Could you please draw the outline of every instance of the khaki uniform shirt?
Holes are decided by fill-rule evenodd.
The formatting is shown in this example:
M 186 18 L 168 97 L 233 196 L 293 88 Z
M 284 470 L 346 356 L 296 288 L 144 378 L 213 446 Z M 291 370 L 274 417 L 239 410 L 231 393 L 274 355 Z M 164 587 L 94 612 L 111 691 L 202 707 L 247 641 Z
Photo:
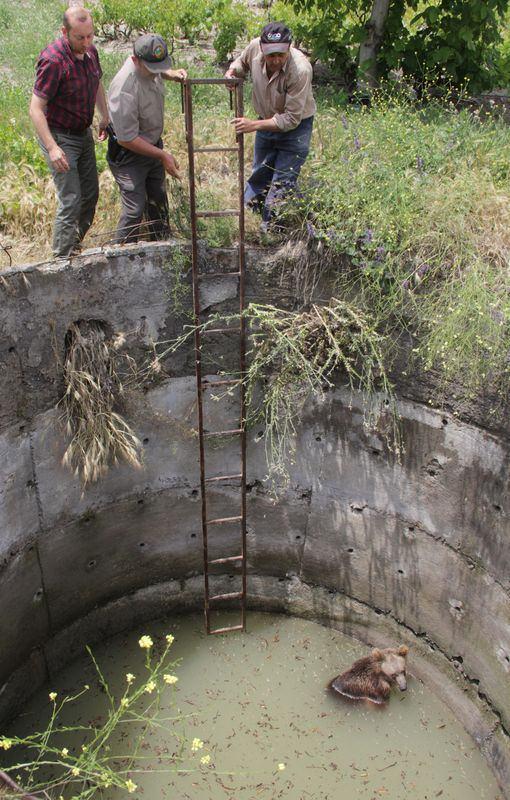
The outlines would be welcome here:
M 250 42 L 237 59 L 230 66 L 239 77 L 243 77 L 250 71 L 253 83 L 252 102 L 256 113 L 263 119 L 272 119 L 282 131 L 292 130 L 303 120 L 315 114 L 316 107 L 311 88 L 312 68 L 307 58 L 298 50 L 291 46 L 288 58 L 283 68 L 269 78 L 267 72 L 265 58 L 260 47 L 260 39 L 256 38 Z
M 130 56 L 113 79 L 108 92 L 108 107 L 114 130 L 118 140 L 129 142 L 139 136 L 155 146 L 162 135 L 164 122 L 164 89 L 163 80 L 159 74 L 146 77 L 140 74 Z

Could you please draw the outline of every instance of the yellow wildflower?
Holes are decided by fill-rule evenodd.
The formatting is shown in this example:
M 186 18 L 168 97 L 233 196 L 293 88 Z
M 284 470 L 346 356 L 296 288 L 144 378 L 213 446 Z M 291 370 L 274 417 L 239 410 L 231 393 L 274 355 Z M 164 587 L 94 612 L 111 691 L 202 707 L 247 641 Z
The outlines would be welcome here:
M 71 769 L 71 771 L 72 775 L 77 776 L 79 776 L 80 772 L 79 768 L 76 767 L 76 766 Z
M 125 784 L 127 789 L 129 793 L 133 793 L 137 788 L 137 785 L 130 779 L 128 779 Z
M 204 765 L 208 765 L 209 764 L 211 760 L 211 756 L 208 754 L 201 757 L 200 762 L 200 763 Z
M 131 673 L 127 673 L 126 676 L 126 680 L 129 686 L 135 679 L 135 675 L 134 675 Z
M 69 752 L 67 748 L 63 748 L 61 752 L 62 756 L 65 757 L 68 755 L 68 751 Z
M 129 702 L 128 698 L 124 697 L 122 699 L 121 697 L 120 705 L 123 707 L 127 707 L 129 704 Z
M 156 687 L 156 683 L 153 681 L 149 681 L 146 685 L 144 689 L 144 692 L 149 693 L 149 694 L 153 692 Z
M 204 742 L 200 739 L 196 737 L 192 740 L 191 749 L 194 753 L 195 752 L 203 748 L 204 744 Z
M 174 640 L 174 636 L 172 634 L 168 634 L 167 636 L 166 634 L 166 640 L 169 646 L 170 645 L 172 644 Z
M 168 674 L 164 674 L 163 678 L 165 682 L 166 683 L 170 685 L 174 684 L 178 681 L 178 677 L 174 675 Z
M 12 746 L 12 740 L 7 738 L 3 738 L 0 742 L 0 748 L 2 748 L 6 750 L 10 749 Z
M 285 770 L 286 767 L 284 763 L 279 763 L 278 766 L 278 770 L 281 771 Z
M 144 635 L 139 639 L 139 644 L 140 648 L 145 649 L 150 649 L 153 645 L 153 641 L 149 635 Z
M 49 697 L 50 701 L 55 701 L 56 697 L 57 699 L 57 693 L 53 691 L 49 693 Z

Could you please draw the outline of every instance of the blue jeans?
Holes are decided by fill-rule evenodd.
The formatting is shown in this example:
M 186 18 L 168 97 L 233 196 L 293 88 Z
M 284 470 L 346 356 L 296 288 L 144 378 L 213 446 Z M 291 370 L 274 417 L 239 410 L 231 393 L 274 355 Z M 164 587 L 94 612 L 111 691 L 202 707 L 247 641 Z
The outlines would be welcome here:
M 278 202 L 295 186 L 301 168 L 309 152 L 313 123 L 313 116 L 303 120 L 295 129 L 285 132 L 257 131 L 255 139 L 253 169 L 245 190 L 244 201 L 253 208 L 261 212 L 263 221 L 269 221 L 273 215 Z

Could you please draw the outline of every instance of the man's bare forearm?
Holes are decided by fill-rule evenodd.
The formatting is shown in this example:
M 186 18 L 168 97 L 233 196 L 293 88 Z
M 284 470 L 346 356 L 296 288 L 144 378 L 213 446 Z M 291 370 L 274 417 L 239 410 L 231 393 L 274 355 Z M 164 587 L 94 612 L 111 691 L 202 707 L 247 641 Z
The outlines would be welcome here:
M 119 144 L 125 148 L 141 155 L 146 156 L 160 160 L 163 160 L 163 150 L 148 142 L 142 137 L 138 136 L 130 141 L 125 141 L 119 140 Z
M 52 147 L 56 147 L 56 143 L 49 128 L 44 109 L 42 108 L 32 100 L 29 110 L 29 114 L 35 128 L 37 135 L 48 152 Z
M 98 111 L 102 121 L 106 123 L 109 119 L 109 115 L 106 97 L 105 93 L 104 88 L 100 81 L 98 88 L 96 99 L 96 107 Z

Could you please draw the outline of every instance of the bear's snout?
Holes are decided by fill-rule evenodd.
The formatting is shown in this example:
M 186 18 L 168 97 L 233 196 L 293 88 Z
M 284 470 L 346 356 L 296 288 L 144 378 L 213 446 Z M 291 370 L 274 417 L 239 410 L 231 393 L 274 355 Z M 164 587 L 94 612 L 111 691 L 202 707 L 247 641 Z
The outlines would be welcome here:
M 401 674 L 396 676 L 396 682 L 398 687 L 400 691 L 406 691 L 407 687 L 407 683 L 405 674 Z

